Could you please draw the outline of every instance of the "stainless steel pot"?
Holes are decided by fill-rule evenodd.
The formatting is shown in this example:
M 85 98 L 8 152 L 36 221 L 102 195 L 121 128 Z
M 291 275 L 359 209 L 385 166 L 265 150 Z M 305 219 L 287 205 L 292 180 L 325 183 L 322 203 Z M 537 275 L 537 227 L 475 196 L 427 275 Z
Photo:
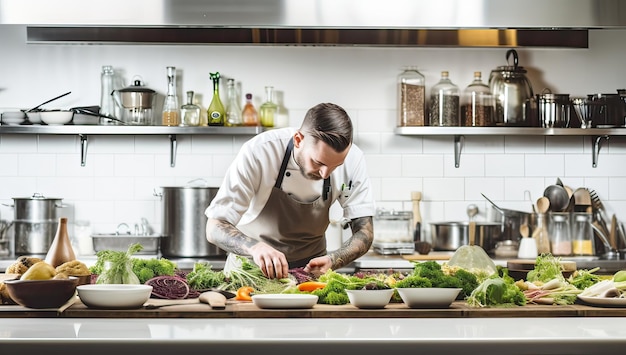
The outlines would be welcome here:
M 162 187 L 162 193 L 155 192 L 155 196 L 160 196 L 163 203 L 162 220 L 163 230 L 160 244 L 161 253 L 166 257 L 178 257 L 189 258 L 225 255 L 225 251 L 208 242 L 206 238 L 206 227 L 207 217 L 203 213 L 217 193 L 218 188 L 194 186 L 185 186 L 181 187 Z
M 434 250 L 445 251 L 454 251 L 461 246 L 469 244 L 469 221 L 459 222 L 452 221 L 450 222 L 437 222 L 431 223 L 431 236 Z M 480 222 L 476 221 L 475 245 L 479 245 L 488 252 L 492 252 L 495 247 L 495 244 L 501 240 L 502 232 L 502 224 L 494 222 Z
M 32 197 L 17 198 L 13 198 L 15 204 L 6 206 L 14 207 L 14 239 L 15 255 L 35 255 L 46 254 L 55 236 L 58 224 L 58 208 L 66 207 L 61 202 L 62 198 L 48 198 L 39 193 L 35 193 Z

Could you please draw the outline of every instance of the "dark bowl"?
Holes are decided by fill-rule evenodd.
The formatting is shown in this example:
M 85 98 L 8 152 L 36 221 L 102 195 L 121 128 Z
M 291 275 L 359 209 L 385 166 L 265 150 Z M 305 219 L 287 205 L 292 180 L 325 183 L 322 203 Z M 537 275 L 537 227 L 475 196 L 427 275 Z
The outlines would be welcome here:
M 78 279 L 73 276 L 68 279 L 32 280 L 4 280 L 10 297 L 17 303 L 22 306 L 29 308 L 41 309 L 46 308 L 59 308 L 67 302 L 75 295 Z

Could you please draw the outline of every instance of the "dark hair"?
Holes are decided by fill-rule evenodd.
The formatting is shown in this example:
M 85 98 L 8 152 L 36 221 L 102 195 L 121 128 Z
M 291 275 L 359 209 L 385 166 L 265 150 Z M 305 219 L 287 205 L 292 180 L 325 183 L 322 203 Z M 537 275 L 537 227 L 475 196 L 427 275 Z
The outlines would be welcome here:
M 301 131 L 312 136 L 317 140 L 320 140 L 327 144 L 337 152 L 342 152 L 349 147 L 353 139 L 353 128 L 351 120 L 345 110 L 336 104 L 328 103 L 321 103 L 308 110 L 305 116 L 301 127 Z

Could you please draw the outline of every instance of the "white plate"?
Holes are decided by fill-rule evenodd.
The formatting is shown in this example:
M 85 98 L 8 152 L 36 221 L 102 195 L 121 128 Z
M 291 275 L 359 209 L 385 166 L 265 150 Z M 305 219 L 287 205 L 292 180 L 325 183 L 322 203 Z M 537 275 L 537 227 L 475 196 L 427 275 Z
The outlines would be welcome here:
M 318 300 L 318 296 L 306 294 L 260 294 L 251 296 L 253 304 L 260 308 L 310 308 L 316 304 Z
M 145 302 L 149 299 L 152 291 L 152 286 L 139 284 L 90 284 L 77 286 L 77 292 L 79 297 L 84 304 L 91 308 L 124 309 L 141 308 Z
M 603 306 L 622 307 L 626 307 L 626 298 L 618 298 L 598 297 L 594 297 L 582 296 L 578 295 L 578 298 L 585 302 L 589 304 Z

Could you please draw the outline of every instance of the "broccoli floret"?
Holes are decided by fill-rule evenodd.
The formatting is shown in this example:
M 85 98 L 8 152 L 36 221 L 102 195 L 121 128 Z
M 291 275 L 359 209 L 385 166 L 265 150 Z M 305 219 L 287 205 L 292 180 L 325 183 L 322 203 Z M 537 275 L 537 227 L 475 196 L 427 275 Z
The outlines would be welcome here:
M 433 287 L 432 282 L 427 278 L 417 275 L 412 274 L 408 276 L 401 280 L 396 282 L 395 287 L 398 288 L 426 288 Z
M 432 280 L 437 279 L 444 275 L 440 264 L 435 261 L 427 261 L 423 262 L 416 263 L 413 270 L 413 274 L 427 278 Z
M 141 258 L 132 258 L 133 268 L 133 272 L 137 275 L 141 283 L 145 283 L 149 279 L 156 276 L 173 276 L 178 266 L 173 262 L 167 259 L 163 258 L 158 259 L 156 258 L 145 259 Z
M 464 269 L 459 269 L 455 271 L 454 276 L 459 282 L 459 287 L 463 289 L 460 293 L 458 298 L 463 299 L 471 294 L 471 292 L 479 285 L 478 279 L 476 275 Z
M 145 267 L 143 267 L 137 272 L 135 272 L 137 276 L 142 284 L 146 282 L 148 280 L 156 276 L 153 270 L 149 268 Z

